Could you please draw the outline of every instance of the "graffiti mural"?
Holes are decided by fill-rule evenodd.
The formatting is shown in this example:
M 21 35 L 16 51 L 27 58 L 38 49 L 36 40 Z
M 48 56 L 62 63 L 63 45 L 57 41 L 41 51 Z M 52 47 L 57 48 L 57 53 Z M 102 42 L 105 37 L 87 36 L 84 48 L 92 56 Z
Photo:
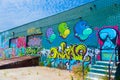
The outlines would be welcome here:
M 87 47 L 86 46 L 82 44 L 76 45 L 72 45 L 68 47 L 67 48 L 67 44 L 64 42 L 61 43 L 59 48 L 51 48 L 50 50 L 50 54 L 49 58 L 55 58 L 68 59 L 81 60 L 83 60 L 83 58 L 87 51 Z M 89 61 L 89 59 L 85 60 L 88 61 Z
M 81 20 L 76 19 L 78 20 L 73 20 L 69 22 L 63 22 L 59 24 L 54 24 L 56 25 L 49 26 L 41 30 L 45 33 L 41 36 L 42 35 L 38 33 L 41 33 L 40 29 L 33 28 L 29 28 L 27 32 L 27 36 L 26 37 L 22 37 L 14 38 L 10 39 L 10 48 L 4 50 L 5 55 L 7 58 L 18 57 L 26 55 L 37 56 L 35 55 L 40 56 L 40 65 L 65 69 L 71 70 L 73 66 L 78 64 L 82 65 L 82 61 L 85 60 L 85 64 L 92 64 L 97 60 L 109 60 L 111 55 L 113 52 L 113 50 L 116 46 L 118 43 L 120 46 L 120 37 L 118 36 L 119 34 L 118 26 L 108 26 L 99 29 L 95 31 L 93 31 L 89 24 L 85 21 Z M 97 38 L 98 36 L 98 40 L 97 42 Z M 2 56 L 0 53 L 0 57 Z M 3 38 L 3 40 L 2 43 L 4 40 Z M 97 37 L 96 35 L 97 33 Z
M 41 42 L 42 40 L 40 35 L 31 35 L 33 36 L 28 36 L 28 44 L 27 42 L 28 47 L 41 47 Z
M 24 37 L 19 37 L 17 40 L 17 46 L 18 48 L 25 47 L 26 47 L 26 38 Z
M 66 37 L 70 34 L 70 30 L 66 22 L 62 22 L 64 23 L 60 23 L 58 27 L 58 29 L 59 33 L 62 38 L 68 38 Z
M 101 28 L 98 33 L 99 39 L 98 38 L 99 42 L 101 51 L 101 59 L 104 60 L 109 60 L 110 58 L 110 57 L 114 51 L 117 45 L 117 42 L 119 34 L 118 26 L 106 26 L 102 28 Z
M 56 36 L 56 35 L 53 30 L 53 28 L 48 28 L 46 32 L 46 36 L 47 40 L 51 43 L 55 40 Z
M 41 34 L 42 33 L 40 29 L 38 28 L 39 29 L 32 27 L 34 28 L 29 28 L 27 31 L 28 36 L 29 35 L 34 34 Z
M 83 58 L 85 60 L 86 64 L 90 64 L 92 60 L 91 60 L 94 54 L 93 52 L 95 52 L 91 49 L 88 49 L 87 46 L 86 46 L 83 44 L 73 44 L 68 46 L 66 42 L 61 42 L 59 47 L 53 47 L 49 50 L 50 49 L 44 49 L 38 53 L 41 55 L 41 59 L 40 61 L 41 65 L 52 67 L 56 67 L 58 68 L 71 70 L 73 66 L 78 65 L 76 64 L 81 64 L 81 61 L 83 61 Z
M 82 41 L 86 40 L 92 32 L 92 30 L 86 21 L 78 21 L 75 26 L 74 29 L 75 36 L 81 40 Z
M 17 38 L 14 38 L 10 39 L 10 48 L 14 48 L 12 47 L 17 48 L 17 40 L 18 42 Z
M 5 52 L 4 54 L 4 49 L 2 48 L 0 48 L 0 60 L 6 59 Z
M 119 33 L 118 26 L 106 26 L 102 28 L 101 28 L 98 33 L 99 38 L 99 42 L 100 46 L 102 49 L 111 48 L 115 48 L 116 43 L 117 44 L 119 37 Z
M 99 33 L 99 35 L 100 39 L 104 42 L 101 43 L 102 49 L 104 49 L 115 48 L 116 41 L 117 35 L 117 33 L 115 29 L 109 28 L 104 28 L 106 29 L 102 29 Z
M 2 41 L 1 46 L 4 48 L 9 48 L 9 40 L 11 37 L 9 36 L 11 36 L 9 32 L 5 32 L 1 34 L 1 43 Z

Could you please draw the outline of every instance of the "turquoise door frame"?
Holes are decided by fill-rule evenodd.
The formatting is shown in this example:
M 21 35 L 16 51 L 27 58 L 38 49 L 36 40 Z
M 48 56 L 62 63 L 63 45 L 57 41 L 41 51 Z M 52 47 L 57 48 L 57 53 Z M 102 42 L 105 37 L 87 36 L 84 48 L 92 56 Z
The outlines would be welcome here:
M 100 56 L 102 61 L 109 61 L 112 55 L 112 60 L 113 61 L 116 59 L 118 62 L 117 51 L 115 49 L 111 49 L 107 50 L 103 49 L 105 50 L 101 50 L 100 52 Z M 111 54 L 115 54 L 113 55 Z

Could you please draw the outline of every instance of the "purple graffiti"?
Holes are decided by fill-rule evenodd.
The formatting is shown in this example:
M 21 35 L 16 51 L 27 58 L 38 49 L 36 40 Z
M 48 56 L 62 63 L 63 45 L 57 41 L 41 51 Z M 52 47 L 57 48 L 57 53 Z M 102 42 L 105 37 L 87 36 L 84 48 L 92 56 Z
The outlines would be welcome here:
M 53 33 L 54 35 L 53 29 L 52 28 L 48 28 L 46 32 L 46 37 L 49 38 Z

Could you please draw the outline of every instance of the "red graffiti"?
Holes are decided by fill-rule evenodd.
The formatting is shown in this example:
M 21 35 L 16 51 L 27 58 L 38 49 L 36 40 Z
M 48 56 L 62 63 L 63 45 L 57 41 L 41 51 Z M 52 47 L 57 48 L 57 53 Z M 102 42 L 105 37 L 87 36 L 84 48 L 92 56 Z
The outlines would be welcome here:
M 17 40 L 17 46 L 18 48 L 25 47 L 26 47 L 26 38 L 24 37 L 19 37 Z

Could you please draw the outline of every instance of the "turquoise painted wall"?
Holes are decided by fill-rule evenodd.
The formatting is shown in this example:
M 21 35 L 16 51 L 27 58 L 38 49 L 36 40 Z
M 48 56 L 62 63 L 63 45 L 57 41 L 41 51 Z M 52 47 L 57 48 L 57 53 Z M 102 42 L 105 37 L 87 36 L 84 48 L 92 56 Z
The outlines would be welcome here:
M 43 36 L 42 43 L 43 47 L 49 49 L 52 47 L 58 47 L 59 46 L 61 42 L 66 42 L 68 46 L 71 44 L 78 44 L 83 43 L 88 46 L 92 46 L 90 47 L 94 46 L 92 47 L 97 47 L 98 44 L 97 41 L 96 31 L 92 31 L 94 32 L 88 37 L 89 38 L 84 41 L 79 40 L 76 36 L 75 38 L 74 29 L 74 28 L 76 24 L 80 19 L 76 19 L 74 20 L 68 21 L 67 23 L 70 30 L 70 36 L 69 34 L 67 38 L 65 38 L 65 39 L 60 36 L 58 29 L 59 24 L 54 25 L 47 27 L 43 28 L 42 27 L 42 32 L 44 32 L 42 36 Z M 57 36 L 55 40 L 51 43 L 49 43 L 49 42 L 46 38 L 46 32 L 47 28 L 49 28 L 49 27 L 53 28 L 54 31 Z

